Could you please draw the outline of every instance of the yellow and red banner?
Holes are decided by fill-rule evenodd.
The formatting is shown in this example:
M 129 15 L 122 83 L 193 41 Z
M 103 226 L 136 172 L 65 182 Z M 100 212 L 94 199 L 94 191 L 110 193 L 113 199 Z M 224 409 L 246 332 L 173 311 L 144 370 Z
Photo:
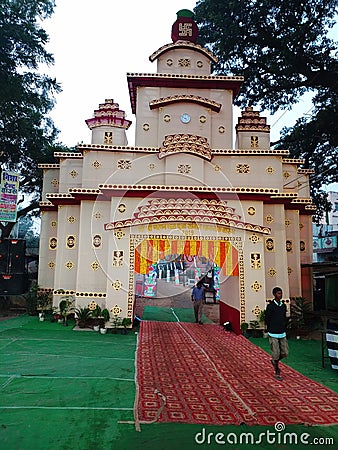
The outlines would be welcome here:
M 142 274 L 148 273 L 150 266 L 160 260 L 167 259 L 168 261 L 175 261 L 179 256 L 184 258 L 191 257 L 204 257 L 212 261 L 220 267 L 224 275 L 228 276 L 230 275 L 235 276 L 239 276 L 238 263 L 238 252 L 236 248 L 232 246 L 229 241 L 219 240 L 215 241 L 193 240 L 146 239 L 135 249 L 135 272 Z
M 17 216 L 17 201 L 19 186 L 19 174 L 13 172 L 3 171 L 1 172 L 0 195 L 0 221 L 9 222 L 16 222 Z

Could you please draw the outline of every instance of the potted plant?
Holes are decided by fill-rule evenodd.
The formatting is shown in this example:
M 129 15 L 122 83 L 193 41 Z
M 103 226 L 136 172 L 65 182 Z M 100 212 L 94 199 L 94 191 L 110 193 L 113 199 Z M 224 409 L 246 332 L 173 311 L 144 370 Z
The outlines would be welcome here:
M 262 335 L 262 331 L 259 327 L 260 325 L 258 320 L 253 320 L 251 321 L 250 322 L 250 327 L 252 331 L 252 337 L 261 337 Z
M 121 324 L 123 327 L 123 328 L 121 332 L 121 334 L 127 334 L 127 326 L 128 328 L 131 324 L 132 323 L 130 318 L 123 318 L 123 319 L 121 323 Z
M 102 311 L 101 307 L 97 304 L 95 309 L 91 311 L 91 316 L 94 320 L 93 323 L 93 327 L 94 331 L 99 331 L 100 329 L 100 323 L 102 323 L 101 316 L 102 318 Z
M 88 320 L 91 316 L 91 312 L 88 307 L 80 307 L 75 309 L 75 315 L 77 323 L 77 324 L 79 327 L 80 328 L 85 328 L 86 325 Z
M 116 315 L 114 315 L 112 319 L 113 327 L 112 331 L 115 335 L 117 333 L 117 329 L 121 324 L 122 321 L 120 316 Z
M 63 322 L 64 326 L 68 326 L 68 320 L 67 322 L 68 316 L 74 309 L 73 307 L 74 299 L 70 298 L 72 297 L 68 295 L 68 296 L 63 297 L 59 304 L 59 307 L 60 313 L 63 319 Z
M 38 291 L 37 294 L 37 308 L 40 312 L 39 313 L 39 319 L 40 321 L 44 321 L 46 312 L 47 311 L 52 309 L 52 302 L 51 293 L 49 292 L 44 292 Z
M 240 326 L 242 333 L 242 335 L 245 337 L 249 337 L 247 332 L 249 325 L 248 323 L 244 322 L 243 323 L 242 322 Z
M 105 323 L 100 326 L 100 333 L 102 334 L 106 334 L 107 330 L 106 325 L 106 323 L 108 323 L 110 319 L 110 314 L 108 309 L 107 308 L 103 308 L 101 312 L 101 317 L 103 318 L 104 322 Z

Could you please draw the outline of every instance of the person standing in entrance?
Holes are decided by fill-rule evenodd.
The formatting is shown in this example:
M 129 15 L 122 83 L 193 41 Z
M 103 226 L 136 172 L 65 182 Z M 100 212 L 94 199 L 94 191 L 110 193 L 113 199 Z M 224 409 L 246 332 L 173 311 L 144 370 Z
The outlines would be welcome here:
M 288 345 L 286 335 L 286 325 L 287 321 L 286 314 L 286 306 L 282 299 L 282 289 L 276 286 L 272 291 L 274 298 L 267 306 L 265 314 L 265 322 L 268 334 L 272 357 L 271 362 L 275 371 L 275 379 L 282 381 L 281 372 L 279 366 L 279 361 L 283 358 L 287 358 L 288 354 Z
M 195 318 L 195 322 L 201 324 L 203 323 L 201 319 L 202 319 L 202 314 L 203 304 L 205 300 L 205 290 L 201 281 L 199 281 L 192 291 L 191 298 L 193 303 Z

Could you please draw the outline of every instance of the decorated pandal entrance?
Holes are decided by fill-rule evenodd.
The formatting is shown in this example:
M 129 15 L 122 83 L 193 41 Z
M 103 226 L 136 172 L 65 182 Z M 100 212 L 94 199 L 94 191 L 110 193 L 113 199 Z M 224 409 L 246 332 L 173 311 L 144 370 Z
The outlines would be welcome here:
M 146 238 L 135 248 L 135 295 L 140 297 L 159 298 L 170 295 L 171 290 L 165 287 L 171 285 L 187 289 L 192 287 L 200 280 L 204 283 L 207 298 L 211 296 L 214 302 L 220 300 L 221 276 L 239 276 L 238 259 L 238 250 L 226 239 L 217 240 L 213 237 L 206 237 L 202 239 L 189 238 L 175 239 L 168 237 L 165 238 Z

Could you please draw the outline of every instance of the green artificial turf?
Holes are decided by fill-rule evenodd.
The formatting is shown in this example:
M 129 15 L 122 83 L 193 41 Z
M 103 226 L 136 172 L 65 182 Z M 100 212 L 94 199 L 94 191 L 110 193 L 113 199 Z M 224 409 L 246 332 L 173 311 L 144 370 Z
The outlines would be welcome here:
M 199 448 L 272 449 L 309 448 L 309 445 L 282 443 L 286 432 L 291 433 L 300 440 L 302 433 L 308 433 L 309 442 L 315 439 L 334 439 L 335 446 L 328 442 L 322 444 L 321 448 L 336 448 L 338 443 L 338 431 L 336 426 L 317 427 L 287 426 L 285 433 L 277 433 L 273 427 L 259 426 L 209 426 L 168 423 L 141 424 L 141 432 L 135 431 L 133 411 L 135 395 L 135 356 L 137 337 L 134 330 L 125 335 L 111 333 L 104 335 L 90 331 L 74 331 L 72 326 L 66 327 L 55 322 L 39 322 L 37 317 L 24 316 L 0 322 L 0 446 L 5 450 L 116 450 L 195 449 Z M 321 368 L 321 341 L 290 341 L 290 356 L 287 364 L 337 392 L 337 372 L 331 369 L 327 360 L 325 368 Z M 145 312 L 149 320 L 165 320 L 173 315 L 171 310 L 163 311 L 148 308 Z M 179 320 L 188 320 L 193 311 L 174 309 Z M 268 351 L 268 341 L 261 337 L 250 341 Z M 239 443 L 241 439 L 258 439 L 261 432 L 261 443 Z M 225 444 L 216 444 L 216 433 L 223 433 L 223 437 L 219 434 L 217 439 Z M 270 443 L 266 442 L 269 431 Z M 279 437 L 281 441 L 272 443 Z

